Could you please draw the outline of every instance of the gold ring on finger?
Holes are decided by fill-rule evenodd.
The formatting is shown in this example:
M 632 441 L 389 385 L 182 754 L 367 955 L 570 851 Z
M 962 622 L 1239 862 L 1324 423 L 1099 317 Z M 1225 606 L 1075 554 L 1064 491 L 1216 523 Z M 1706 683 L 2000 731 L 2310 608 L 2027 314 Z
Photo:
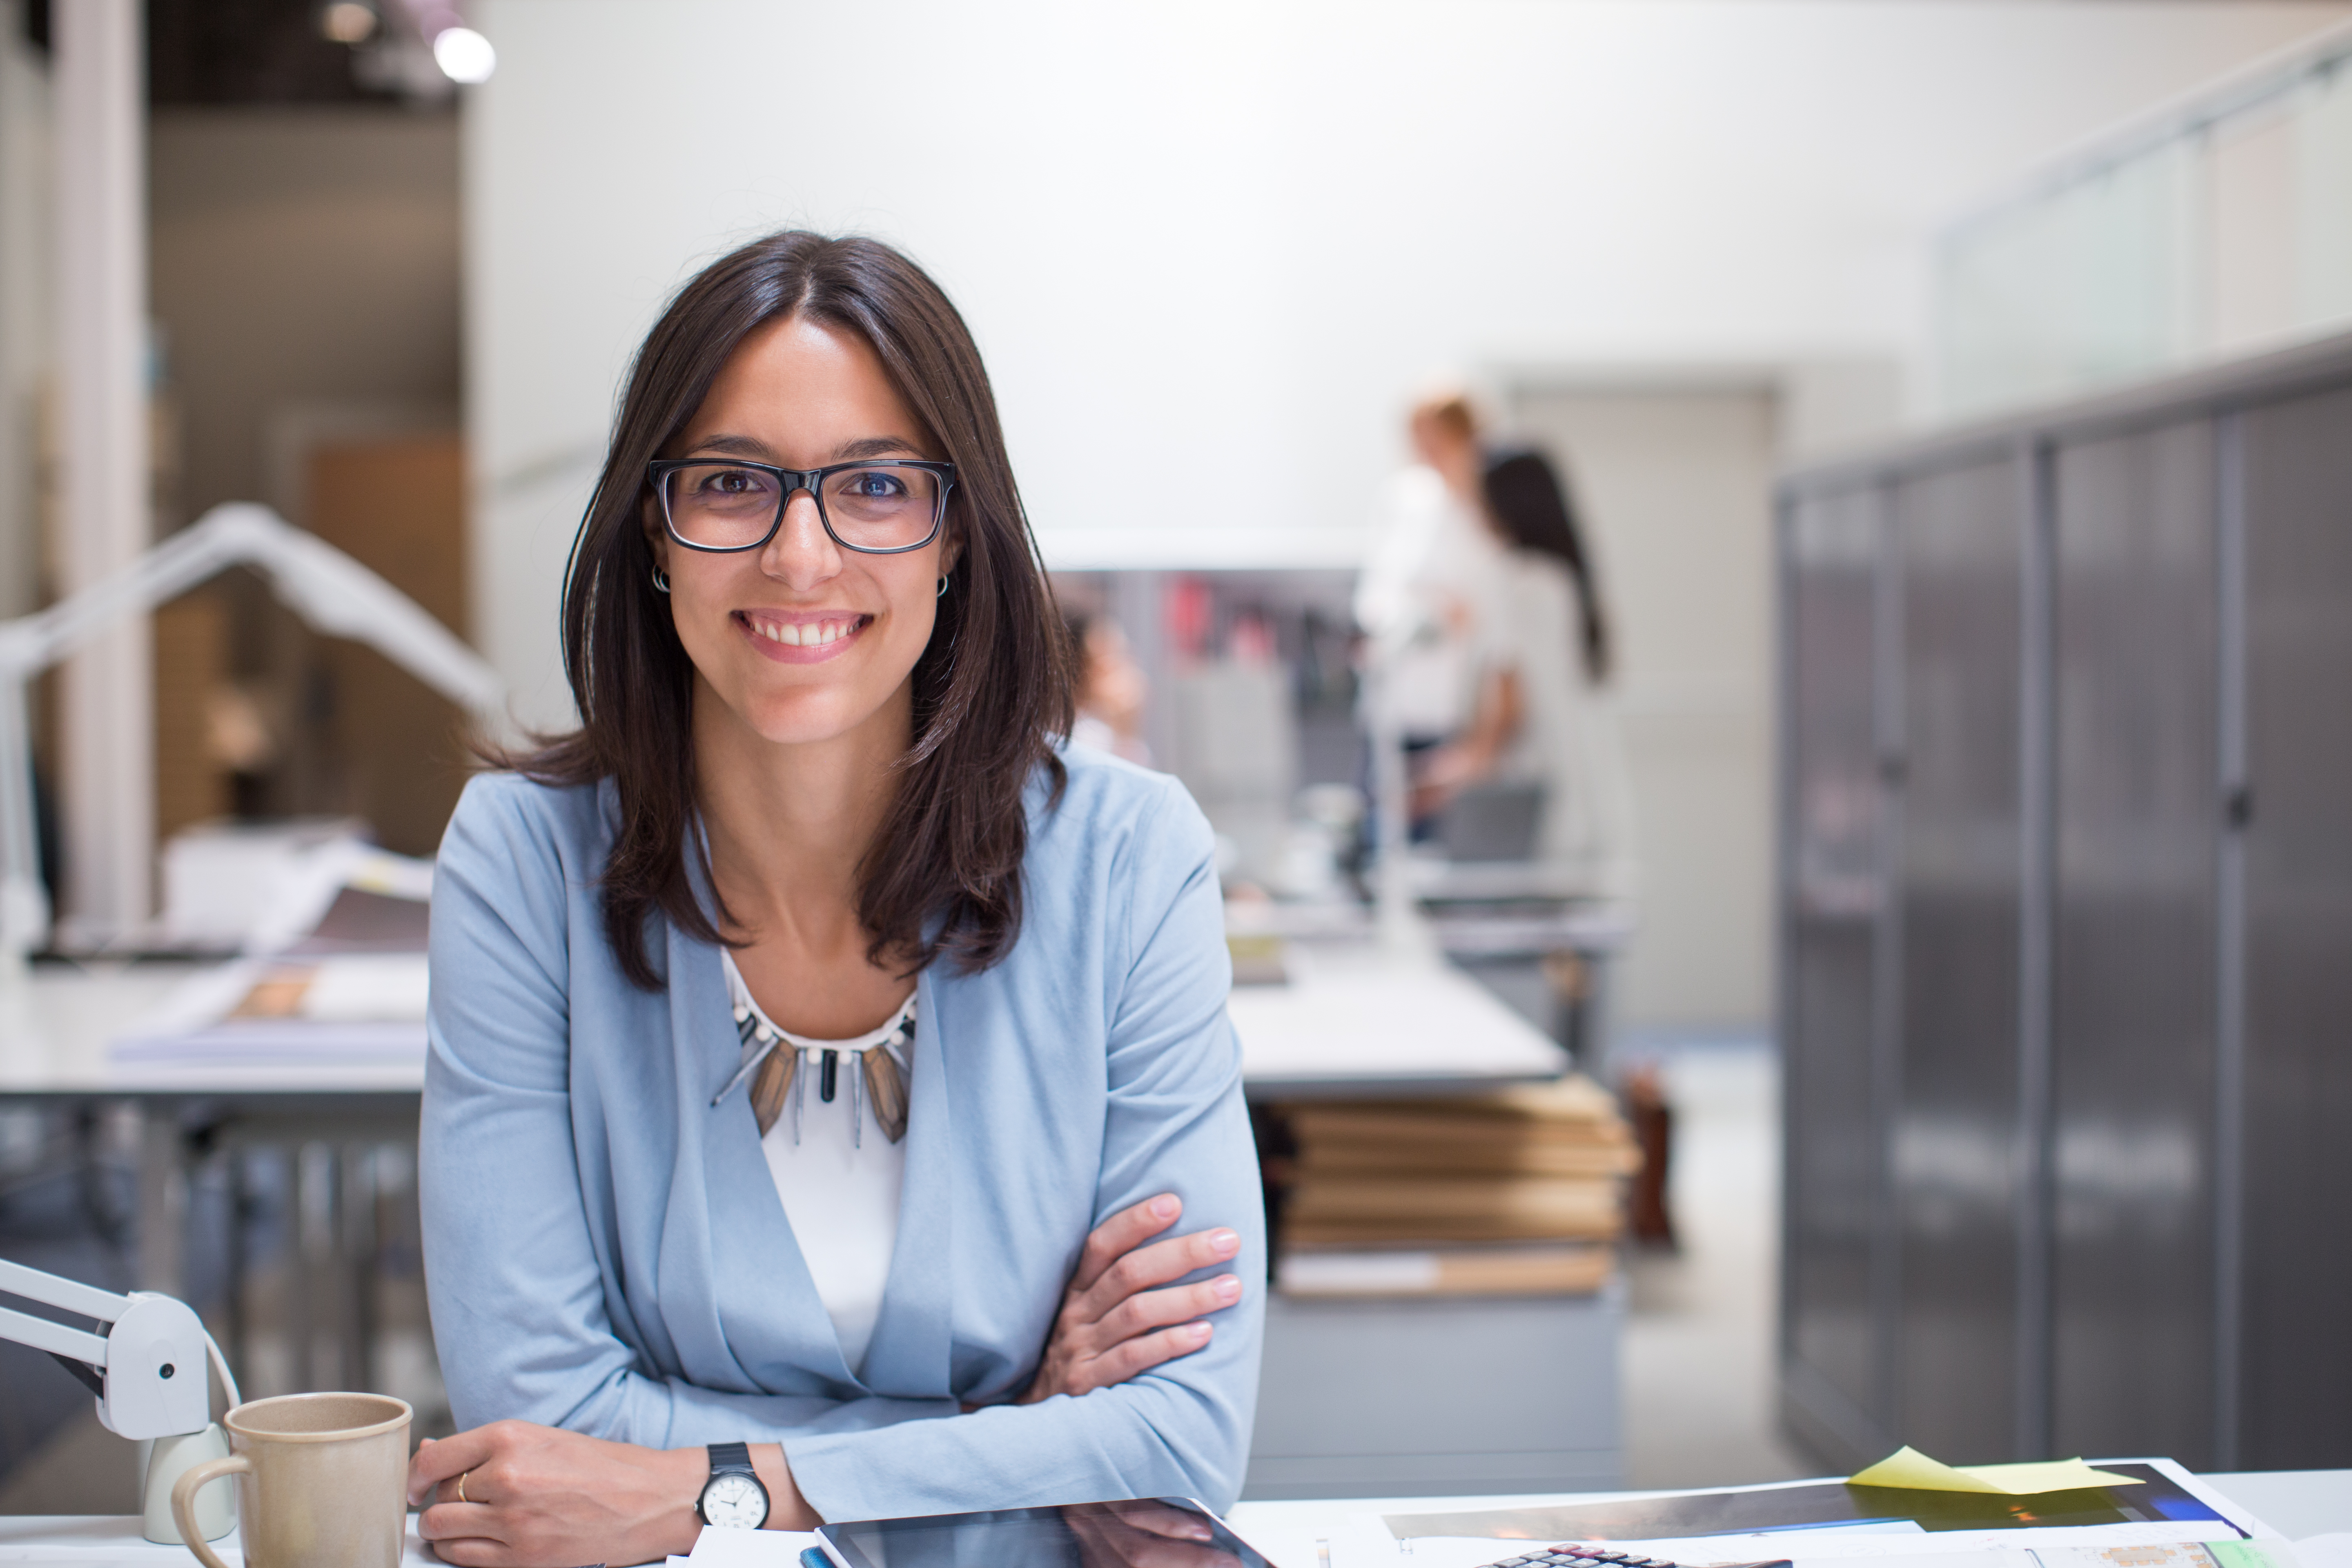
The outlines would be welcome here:
M 466 1492 L 466 1479 L 471 1474 L 470 1470 L 461 1473 L 457 1485 L 457 1492 L 460 1502 L 468 1502 Z

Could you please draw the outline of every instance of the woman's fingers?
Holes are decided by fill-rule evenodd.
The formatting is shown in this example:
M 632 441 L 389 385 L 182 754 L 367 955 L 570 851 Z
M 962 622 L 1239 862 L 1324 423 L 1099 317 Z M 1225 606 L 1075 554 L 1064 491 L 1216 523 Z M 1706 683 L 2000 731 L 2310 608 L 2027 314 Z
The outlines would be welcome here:
M 425 1439 L 412 1460 L 408 1474 L 407 1500 L 410 1507 L 421 1506 L 436 1487 L 488 1461 L 498 1448 L 504 1422 L 468 1430 L 442 1440 Z
M 480 1501 L 441 1500 L 432 1504 L 422 1510 L 418 1518 L 418 1531 L 421 1538 L 437 1542 L 445 1539 L 455 1540 L 470 1538 L 495 1539 L 494 1515 L 489 1506 Z
M 1094 1347 L 1106 1348 L 1157 1328 L 1194 1320 L 1231 1306 L 1242 1297 L 1241 1282 L 1233 1275 L 1223 1275 L 1203 1282 L 1133 1295 L 1092 1326 L 1087 1337 Z
M 1081 1320 L 1098 1321 L 1126 1300 L 1201 1268 L 1229 1261 L 1239 1252 L 1239 1237 L 1234 1230 L 1222 1228 L 1172 1238 L 1133 1249 L 1119 1258 L 1091 1287 L 1080 1292 L 1076 1305 Z
M 1150 1238 L 1169 1227 L 1181 1215 L 1181 1201 L 1172 1194 L 1162 1194 L 1128 1207 L 1110 1216 L 1089 1234 L 1069 1287 L 1070 1294 L 1082 1293 L 1094 1285 L 1107 1270 Z
M 1075 1381 L 1083 1385 L 1075 1392 L 1116 1385 L 1152 1368 L 1203 1348 L 1213 1337 L 1213 1326 L 1203 1322 L 1191 1322 L 1126 1339 L 1086 1361 L 1075 1373 Z
M 1113 1505 L 1113 1510 L 1119 1521 L 1132 1528 L 1171 1539 L 1207 1542 L 1213 1539 L 1213 1531 L 1208 1520 L 1192 1510 L 1176 1509 L 1153 1501 L 1138 1501 Z

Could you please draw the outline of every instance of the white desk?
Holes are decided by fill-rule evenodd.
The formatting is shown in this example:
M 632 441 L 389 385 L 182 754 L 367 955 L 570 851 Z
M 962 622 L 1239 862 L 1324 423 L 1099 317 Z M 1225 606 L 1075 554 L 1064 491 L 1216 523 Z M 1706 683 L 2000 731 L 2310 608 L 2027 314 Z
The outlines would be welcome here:
M 0 1096 L 149 1096 L 417 1094 L 423 1083 L 422 1029 L 415 1061 L 339 1062 L 328 1059 L 271 1064 L 119 1064 L 110 1058 L 110 1043 L 201 970 L 196 964 L 105 963 L 79 967 L 40 966 L 26 987 L 0 986 Z
M 164 1563 L 196 1564 L 196 1560 L 183 1544 L 161 1545 L 144 1541 L 138 1515 L 116 1516 L 0 1516 L 0 1565 L 9 1568 L 37 1564 L 45 1568 L 147 1568 Z M 444 1568 L 440 1561 L 415 1535 L 415 1515 L 411 1515 L 402 1568 Z M 236 1533 L 211 1546 L 233 1568 L 244 1562 Z
M 135 1516 L 0 1516 L 0 1564 L 11 1568 L 98 1568 L 99 1564 L 121 1563 L 125 1568 L 194 1560 L 180 1546 L 157 1546 L 142 1541 Z M 2292 1541 L 2352 1529 L 2352 1470 L 2221 1474 L 2205 1477 L 2216 1489 Z M 1229 1518 L 1242 1534 L 1328 1535 L 1349 1516 L 1572 1504 L 1625 1493 L 1286 1501 L 1237 1504 Z M 412 1530 L 403 1565 L 437 1563 L 417 1542 Z M 218 1547 L 226 1561 L 239 1563 L 233 1536 Z
M 1328 1098 L 1350 1095 L 1448 1093 L 1557 1077 L 1569 1067 L 1568 1053 L 1470 977 L 1429 951 L 1397 952 L 1366 941 L 1355 942 L 1292 942 L 1286 961 L 1291 978 L 1286 985 L 1234 987 L 1227 1009 L 1243 1047 L 1244 1085 L 1253 1100 Z
M 1555 1077 L 1568 1063 L 1560 1048 L 1468 976 L 1429 952 L 1401 954 L 1365 941 L 1293 943 L 1287 985 L 1236 987 L 1228 1007 L 1244 1047 L 1244 1074 L 1254 1099 L 1379 1092 L 1430 1093 Z M 423 1088 L 423 1054 L 413 1062 L 306 1060 L 265 1066 L 216 1064 L 126 1066 L 110 1058 L 110 1038 L 155 1006 L 194 971 L 182 965 L 106 963 L 78 970 L 43 967 L 23 990 L 0 991 L 0 1096 L 415 1095 Z

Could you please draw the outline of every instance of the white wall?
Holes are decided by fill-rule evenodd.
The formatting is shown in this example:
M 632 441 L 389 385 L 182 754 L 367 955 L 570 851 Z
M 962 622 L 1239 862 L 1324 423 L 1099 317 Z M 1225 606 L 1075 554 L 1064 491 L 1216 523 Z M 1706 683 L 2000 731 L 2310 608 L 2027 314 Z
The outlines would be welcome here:
M 499 76 L 466 105 L 469 417 L 479 480 L 477 626 L 539 721 L 563 715 L 552 618 L 561 565 L 626 357 L 669 289 L 730 241 L 786 222 L 874 232 L 901 243 L 935 271 L 973 323 L 996 380 L 1033 516 L 1056 564 L 1352 562 L 1395 446 L 1398 405 L 1431 372 L 1459 363 L 1781 360 L 1912 353 L 1920 333 L 1929 226 L 2053 148 L 2347 14 L 2334 5 L 1788 0 L 1212 0 L 1192 4 L 782 4 L 772 0 L 480 0 L 478 22 L 499 47 Z
M 1785 399 L 1753 379 L 1697 381 L 1684 385 L 1524 387 L 1512 401 L 1517 426 L 1553 451 L 1567 471 L 1617 639 L 1611 697 L 1635 800 L 1634 837 L 1641 869 L 1638 935 L 1612 974 L 1610 1003 L 1615 1023 L 1651 1029 L 1738 1029 L 1758 1026 L 1770 1014 L 1770 567 L 1769 496 Z
M 52 260 L 50 94 L 46 65 L 22 39 L 21 0 L 0 0 L 0 619 L 37 609 L 43 575 L 37 467 L 40 401 L 52 354 Z

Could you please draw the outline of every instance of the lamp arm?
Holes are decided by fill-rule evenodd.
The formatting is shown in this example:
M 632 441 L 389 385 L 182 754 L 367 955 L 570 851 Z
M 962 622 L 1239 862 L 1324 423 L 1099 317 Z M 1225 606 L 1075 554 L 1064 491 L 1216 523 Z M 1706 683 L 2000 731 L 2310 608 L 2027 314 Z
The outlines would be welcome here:
M 0 1261 L 0 1293 L 100 1321 L 100 1331 L 89 1331 L 0 1307 L 0 1337 L 47 1352 L 61 1361 L 98 1395 L 100 1420 L 117 1435 L 131 1438 L 163 1437 L 204 1430 L 209 1420 L 208 1371 L 217 1368 L 234 1404 L 236 1387 L 200 1318 L 181 1300 L 153 1293 L 117 1294 L 17 1264 Z
M 50 912 L 37 877 L 28 726 L 26 722 L 24 687 L 28 679 L 121 619 L 148 612 L 232 565 L 246 564 L 265 573 L 278 596 L 318 630 L 370 644 L 423 682 L 480 718 L 495 721 L 502 715 L 505 687 L 495 669 L 431 615 L 356 560 L 257 504 L 228 501 L 158 543 L 129 567 L 35 615 L 0 623 L 0 971 L 17 966 L 47 930 Z

